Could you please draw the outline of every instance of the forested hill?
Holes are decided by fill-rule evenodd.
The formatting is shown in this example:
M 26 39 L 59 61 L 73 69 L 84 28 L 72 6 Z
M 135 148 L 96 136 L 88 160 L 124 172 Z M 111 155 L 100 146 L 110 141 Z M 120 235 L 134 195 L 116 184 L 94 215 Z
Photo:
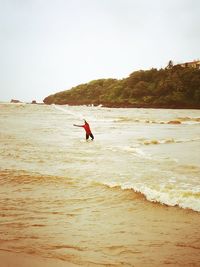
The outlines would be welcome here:
M 58 104 L 81 105 L 101 105 L 108 107 L 140 107 L 163 108 L 200 108 L 200 70 L 187 67 L 175 66 L 168 69 L 159 69 L 161 70 L 153 69 L 144 71 L 142 70 L 131 73 L 128 77 L 120 80 L 114 79 L 102 79 L 90 81 L 89 83 L 79 85 L 68 90 L 62 91 L 47 97 L 43 100 L 45 104 L 51 104 L 53 103 Z

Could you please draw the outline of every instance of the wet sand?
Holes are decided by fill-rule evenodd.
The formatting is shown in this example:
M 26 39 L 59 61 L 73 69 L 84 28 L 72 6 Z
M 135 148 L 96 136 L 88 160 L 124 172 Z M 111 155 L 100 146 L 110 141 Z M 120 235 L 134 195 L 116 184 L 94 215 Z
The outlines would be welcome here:
M 90 238 L 91 244 L 86 244 L 89 246 L 96 243 L 96 247 L 89 251 L 79 249 L 78 254 L 69 253 L 69 257 L 45 258 L 38 255 L 30 255 L 22 253 L 14 253 L 1 250 L 0 257 L 0 267 L 48 267 L 79 266 L 135 266 L 141 267 L 179 266 L 200 266 L 200 235 L 199 231 L 200 223 L 200 214 L 191 210 L 186 210 L 175 207 L 170 207 L 156 203 L 148 202 L 142 195 L 135 193 L 131 190 L 124 190 L 123 195 L 119 195 L 120 201 L 127 202 L 127 206 L 122 212 L 120 207 L 114 206 L 106 212 L 95 207 L 95 212 L 98 223 L 89 227 L 89 221 L 87 227 L 88 231 L 87 234 Z M 88 219 L 88 209 L 83 210 L 79 220 L 72 226 L 72 230 L 79 227 L 84 228 L 81 218 Z M 119 192 L 118 188 L 108 189 L 112 191 L 111 195 Z M 99 252 L 104 253 L 105 259 L 103 260 L 99 258 Z M 112 260 L 106 261 L 108 256 Z M 78 236 L 76 242 L 80 239 Z M 71 235 L 68 240 L 72 239 Z M 65 248 L 66 252 L 69 249 Z M 124 231 L 122 230 L 124 224 Z M 72 241 L 72 247 L 74 246 Z
M 0 267 L 39 267 L 43 266 L 44 267 L 65 267 L 67 266 L 72 267 L 76 267 L 77 265 L 67 262 L 67 263 L 60 260 L 56 260 L 43 258 L 36 256 L 29 255 L 21 253 L 16 253 L 4 251 L 0 251 Z

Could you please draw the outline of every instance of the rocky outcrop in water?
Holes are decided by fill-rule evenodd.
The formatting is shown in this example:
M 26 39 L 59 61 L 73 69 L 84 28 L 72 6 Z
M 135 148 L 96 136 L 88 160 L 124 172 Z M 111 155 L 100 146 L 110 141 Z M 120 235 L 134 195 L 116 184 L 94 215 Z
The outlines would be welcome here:
M 15 99 L 11 99 L 10 103 L 23 103 L 20 101 Z

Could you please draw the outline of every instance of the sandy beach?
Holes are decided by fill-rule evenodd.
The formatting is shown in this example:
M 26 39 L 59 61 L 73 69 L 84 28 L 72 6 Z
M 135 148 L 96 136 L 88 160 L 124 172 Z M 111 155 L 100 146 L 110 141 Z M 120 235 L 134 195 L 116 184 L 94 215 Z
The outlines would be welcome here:
M 0 267 L 49 267 L 80 266 L 136 266 L 152 267 L 169 266 L 200 266 L 200 240 L 199 235 L 200 215 L 196 212 L 189 210 L 184 210 L 177 207 L 168 207 L 155 203 L 151 203 L 145 200 L 143 196 L 134 193 L 130 190 L 126 190 L 123 196 L 120 197 L 120 201 L 127 201 L 129 205 L 124 209 L 123 214 L 119 214 L 116 207 L 109 210 L 106 214 L 97 208 L 96 212 L 98 215 L 98 224 L 100 227 L 96 225 L 91 226 L 88 233 L 90 236 L 90 242 L 94 244 L 97 240 L 103 244 L 102 250 L 105 254 L 105 261 L 99 262 L 98 250 L 102 248 L 97 246 L 92 256 L 89 252 L 79 250 L 80 261 L 78 260 L 77 255 L 73 257 L 73 253 L 64 258 L 56 259 L 21 253 L 15 253 L 1 250 L 0 255 Z M 118 254 L 121 262 L 112 262 L 106 263 L 106 255 L 110 255 L 114 259 Z M 89 216 L 87 208 L 78 216 L 87 218 Z M 83 253 L 84 257 L 92 259 L 85 264 L 80 260 Z M 118 193 L 118 189 L 112 189 L 111 198 Z M 125 231 L 118 231 L 118 226 L 126 225 Z M 112 233 L 112 239 L 107 240 L 107 233 Z M 71 249 L 63 246 L 67 253 Z M 83 227 L 81 222 L 76 227 Z M 124 250 L 124 247 L 129 247 L 129 250 Z M 115 225 L 116 220 L 119 225 Z M 127 221 L 129 223 L 127 230 Z
M 34 256 L 21 253 L 17 253 L 2 251 L 0 251 L 0 266 L 3 267 L 28 267 L 42 267 L 40 266 L 47 267 L 67 267 L 65 266 L 73 267 L 77 266 L 77 265 L 67 262 L 67 263 L 60 260 L 47 259 L 36 256 L 37 257 Z

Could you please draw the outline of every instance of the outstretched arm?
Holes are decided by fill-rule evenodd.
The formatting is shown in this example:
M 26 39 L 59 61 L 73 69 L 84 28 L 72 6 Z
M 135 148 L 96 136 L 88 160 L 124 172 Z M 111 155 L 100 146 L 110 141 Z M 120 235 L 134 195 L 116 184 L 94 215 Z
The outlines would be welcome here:
M 73 126 L 79 127 L 83 127 L 84 126 L 80 125 L 73 124 Z

